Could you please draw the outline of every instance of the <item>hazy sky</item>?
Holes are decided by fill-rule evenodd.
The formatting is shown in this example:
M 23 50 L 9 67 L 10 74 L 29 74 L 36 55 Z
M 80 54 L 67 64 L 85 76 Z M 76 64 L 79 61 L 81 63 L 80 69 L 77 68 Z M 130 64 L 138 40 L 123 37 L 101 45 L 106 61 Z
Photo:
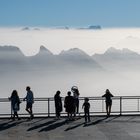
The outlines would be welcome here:
M 0 26 L 55 26 L 71 26 L 73 27 L 78 26 L 98 25 L 98 24 L 102 26 L 103 27 L 140 27 L 140 20 L 139 16 L 140 10 L 140 0 L 0 0 L 0 20 L 1 18 Z

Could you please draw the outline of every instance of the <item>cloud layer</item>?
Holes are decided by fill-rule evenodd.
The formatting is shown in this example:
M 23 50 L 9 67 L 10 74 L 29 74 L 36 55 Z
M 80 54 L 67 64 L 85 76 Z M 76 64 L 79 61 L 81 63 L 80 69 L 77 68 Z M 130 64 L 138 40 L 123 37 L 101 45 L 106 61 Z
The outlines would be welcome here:
M 0 45 L 12 45 L 17 46 L 22 50 L 25 55 L 32 55 L 36 54 L 39 50 L 40 46 L 43 45 L 55 54 L 59 53 L 63 50 L 67 50 L 71 48 L 79 48 L 83 50 L 90 55 L 92 55 L 95 53 L 102 53 L 107 49 L 110 47 L 114 47 L 118 49 L 127 48 L 137 52 L 140 53 L 140 28 L 117 28 L 97 30 L 88 30 L 72 29 L 66 30 L 68 29 L 59 29 L 39 28 L 25 28 L 28 30 L 26 30 L 21 27 L 13 28 L 2 28 L 1 26 L 0 31 Z

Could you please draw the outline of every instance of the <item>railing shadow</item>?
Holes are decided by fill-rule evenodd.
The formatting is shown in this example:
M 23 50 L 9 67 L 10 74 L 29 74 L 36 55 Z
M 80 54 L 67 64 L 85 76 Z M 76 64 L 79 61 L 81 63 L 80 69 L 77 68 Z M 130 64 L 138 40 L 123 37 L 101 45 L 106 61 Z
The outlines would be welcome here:
M 68 131 L 79 127 L 83 125 L 85 123 L 83 122 L 81 123 L 80 123 L 76 125 L 69 127 L 63 131 Z
M 107 123 L 108 122 L 114 121 L 116 119 L 120 117 L 121 116 L 113 116 L 115 117 L 111 117 L 107 118 L 105 122 Z
M 87 127 L 92 125 L 96 125 L 102 122 L 107 119 L 107 117 L 103 117 L 105 118 L 98 119 L 95 121 L 87 123 L 85 123 L 83 127 Z
M 40 130 L 39 132 L 48 131 L 50 131 L 57 128 L 62 126 L 66 124 L 67 122 L 68 121 L 64 120 L 63 121 L 55 123 L 52 124 Z
M 3 123 L 0 124 L 0 131 L 3 131 L 9 129 L 18 125 L 22 123 L 24 121 L 15 122 L 17 121 L 11 121 L 10 119 L 10 121 Z
M 37 129 L 38 129 L 47 125 L 49 125 L 57 121 L 55 120 L 51 120 L 45 123 L 34 126 L 28 129 L 27 131 L 31 131 Z

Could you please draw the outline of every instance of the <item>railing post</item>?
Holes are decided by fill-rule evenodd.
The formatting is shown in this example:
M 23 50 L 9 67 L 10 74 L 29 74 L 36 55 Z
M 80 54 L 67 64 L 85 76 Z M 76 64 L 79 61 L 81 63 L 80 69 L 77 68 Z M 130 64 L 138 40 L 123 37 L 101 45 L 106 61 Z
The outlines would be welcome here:
M 138 99 L 138 113 L 139 111 L 139 97 Z
M 120 97 L 120 117 L 122 114 L 122 97 Z
M 104 100 L 102 98 L 102 112 L 104 112 Z
M 11 119 L 12 117 L 12 113 L 13 115 L 12 108 L 12 102 L 10 103 L 11 107 Z
M 50 117 L 50 99 L 48 97 L 48 117 Z

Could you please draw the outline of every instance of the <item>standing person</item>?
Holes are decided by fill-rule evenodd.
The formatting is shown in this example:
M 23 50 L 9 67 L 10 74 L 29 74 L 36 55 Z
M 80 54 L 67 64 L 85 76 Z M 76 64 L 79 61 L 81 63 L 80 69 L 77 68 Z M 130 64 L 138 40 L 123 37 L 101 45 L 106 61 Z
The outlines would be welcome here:
M 109 90 L 110 89 L 106 89 L 105 94 L 101 97 L 105 97 L 106 101 L 105 99 L 106 103 L 106 107 L 107 117 L 109 117 L 111 112 L 112 102 L 111 96 L 112 98 L 113 96 Z
M 74 113 L 75 108 L 74 103 L 74 98 L 75 97 L 71 96 L 71 92 L 69 91 L 68 90 L 67 95 L 65 98 L 64 102 L 64 106 L 66 109 L 66 111 L 68 115 L 68 120 L 72 120 L 73 118 L 73 116 L 72 116 Z
M 19 121 L 20 119 L 18 115 L 17 111 L 19 111 L 20 107 L 21 106 L 19 106 L 21 102 L 20 101 L 18 94 L 19 93 L 15 90 L 14 89 L 11 95 L 11 97 L 9 97 L 9 99 L 11 102 L 11 106 L 14 113 L 13 118 L 14 121 L 16 116 Z
M 28 85 L 26 88 L 27 94 L 25 98 L 23 99 L 25 102 L 25 99 L 27 103 L 26 104 L 26 109 L 25 109 L 30 115 L 30 119 L 33 119 L 34 116 L 33 115 L 32 106 L 34 102 L 34 97 L 33 93 Z
M 74 114 L 76 117 L 76 113 L 79 113 L 79 96 L 80 94 L 77 86 L 73 86 L 71 89 L 72 93 L 73 91 L 73 95 L 75 102 L 75 114 Z
M 84 108 L 85 119 L 85 123 L 87 123 L 87 119 L 89 123 L 90 121 L 90 110 L 89 112 L 90 108 L 90 103 L 88 102 L 89 100 L 89 98 L 85 98 L 84 101 L 83 105 L 82 106 L 82 110 Z
M 62 110 L 62 101 L 60 95 L 61 92 L 59 91 L 57 91 L 54 97 L 55 104 L 56 118 L 59 119 L 60 119 L 60 113 Z

